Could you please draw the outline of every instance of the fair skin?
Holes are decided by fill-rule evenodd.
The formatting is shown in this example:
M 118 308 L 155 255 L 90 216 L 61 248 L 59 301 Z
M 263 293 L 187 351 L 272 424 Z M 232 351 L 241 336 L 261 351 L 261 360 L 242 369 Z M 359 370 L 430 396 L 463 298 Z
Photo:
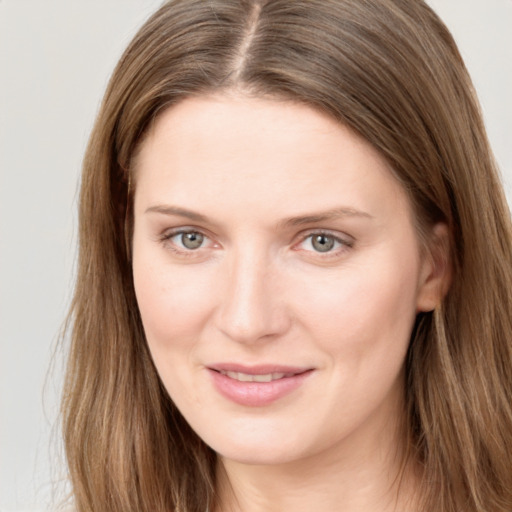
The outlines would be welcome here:
M 399 474 L 402 452 L 403 365 L 416 313 L 433 309 L 440 299 L 446 272 L 419 244 L 408 199 L 380 154 L 353 132 L 311 108 L 291 102 L 251 98 L 238 92 L 184 100 L 161 115 L 145 138 L 135 163 L 136 187 L 134 208 L 133 271 L 138 304 L 152 357 L 168 393 L 194 430 L 219 455 L 218 488 L 221 511 L 367 511 L 410 510 L 415 474 L 409 466 L 400 481 Z M 437 225 L 432 232 L 437 238 L 445 236 L 445 226 Z

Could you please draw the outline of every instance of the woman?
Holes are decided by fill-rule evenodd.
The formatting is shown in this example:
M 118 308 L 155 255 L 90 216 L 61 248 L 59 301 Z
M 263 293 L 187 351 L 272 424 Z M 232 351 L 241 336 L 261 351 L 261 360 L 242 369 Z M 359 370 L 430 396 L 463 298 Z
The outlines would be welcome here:
M 512 507 L 512 472 L 507 454 L 512 442 L 512 244 L 510 218 L 469 77 L 448 30 L 424 3 L 401 0 L 323 0 L 293 1 L 175 0 L 164 5 L 141 29 L 122 57 L 108 87 L 85 157 L 80 204 L 80 250 L 78 279 L 72 310 L 72 344 L 63 403 L 65 444 L 77 510 L 227 511 L 284 510 L 510 511 Z

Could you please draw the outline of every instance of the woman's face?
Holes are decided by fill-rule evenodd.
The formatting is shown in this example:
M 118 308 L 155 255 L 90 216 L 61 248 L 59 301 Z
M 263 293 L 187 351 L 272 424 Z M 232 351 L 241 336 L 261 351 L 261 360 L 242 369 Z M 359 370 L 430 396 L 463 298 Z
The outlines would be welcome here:
M 307 106 L 286 102 L 222 95 L 185 100 L 162 114 L 143 143 L 136 164 L 135 224 L 133 244 L 133 269 L 137 298 L 149 348 L 160 376 L 173 401 L 199 436 L 224 458 L 256 464 L 288 462 L 358 446 L 374 447 L 397 420 L 402 402 L 404 361 L 416 313 L 433 307 L 437 301 L 434 269 L 419 247 L 408 199 L 379 153 L 351 131 Z

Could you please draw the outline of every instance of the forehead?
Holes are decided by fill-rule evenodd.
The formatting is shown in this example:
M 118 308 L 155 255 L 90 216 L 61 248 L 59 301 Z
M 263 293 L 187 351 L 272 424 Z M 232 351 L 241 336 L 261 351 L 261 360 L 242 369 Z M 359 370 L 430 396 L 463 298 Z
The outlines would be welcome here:
M 175 203 L 192 208 L 214 207 L 220 211 L 223 206 L 262 213 L 267 210 L 293 215 L 304 210 L 330 209 L 344 205 L 351 208 L 381 211 L 392 205 L 408 210 L 405 193 L 394 177 L 385 159 L 367 142 L 351 130 L 311 107 L 289 101 L 249 98 L 245 96 L 214 95 L 187 99 L 165 111 L 155 122 L 142 144 L 136 160 L 137 185 L 136 203 Z

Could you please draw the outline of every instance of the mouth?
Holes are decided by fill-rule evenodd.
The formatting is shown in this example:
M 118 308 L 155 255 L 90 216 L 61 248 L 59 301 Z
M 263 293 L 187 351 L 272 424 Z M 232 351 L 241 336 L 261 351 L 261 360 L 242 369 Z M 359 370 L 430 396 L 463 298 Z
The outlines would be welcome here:
M 292 372 L 290 373 L 277 372 L 262 374 L 252 374 L 240 372 L 228 371 L 224 370 L 220 370 L 219 373 L 228 377 L 235 380 L 242 382 L 270 382 L 294 376 L 298 374 Z
M 313 372 L 312 368 L 269 365 L 249 367 L 235 364 L 219 364 L 208 367 L 215 388 L 222 396 L 230 401 L 240 405 L 255 407 L 269 405 L 300 388 L 306 380 Z

